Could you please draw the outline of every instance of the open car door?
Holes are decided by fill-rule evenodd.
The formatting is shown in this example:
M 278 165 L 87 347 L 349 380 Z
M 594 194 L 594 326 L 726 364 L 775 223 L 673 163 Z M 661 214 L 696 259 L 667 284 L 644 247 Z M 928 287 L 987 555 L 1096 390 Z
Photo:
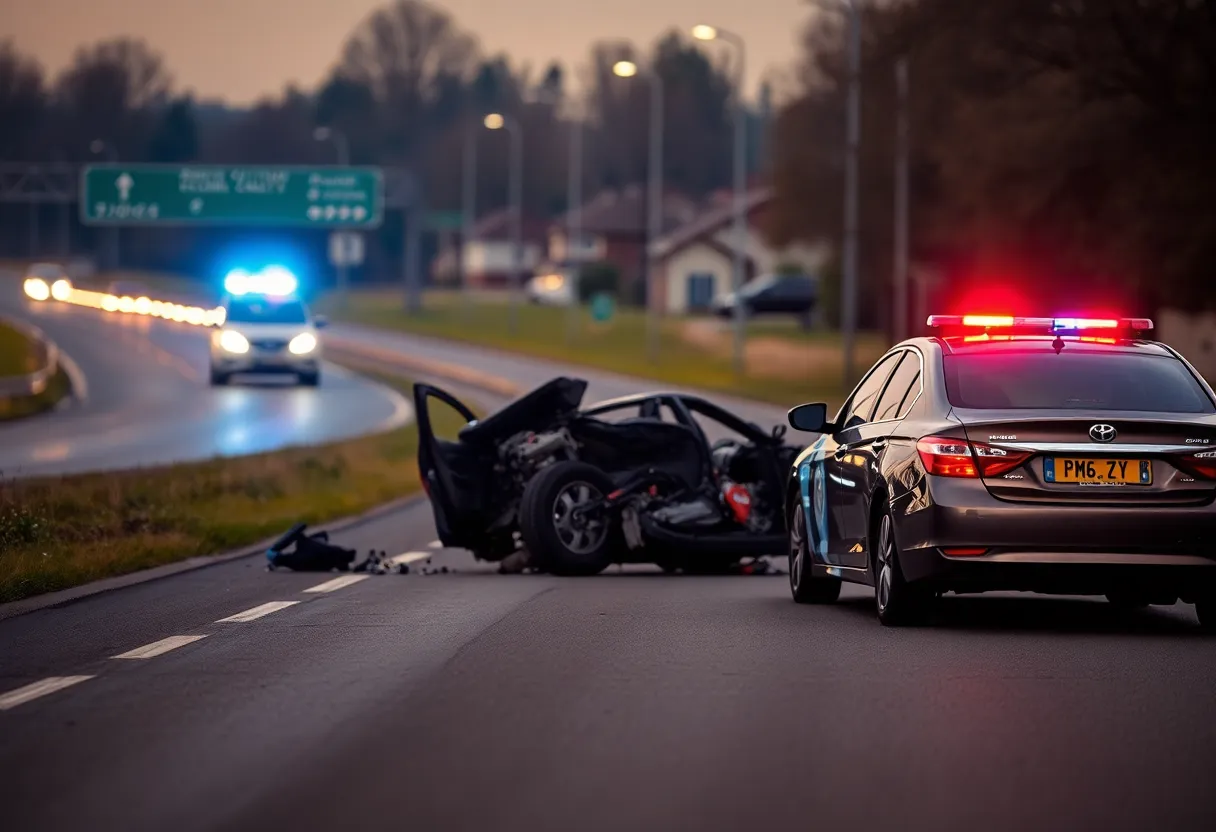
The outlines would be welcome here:
M 418 466 L 423 487 L 431 501 L 439 539 L 445 546 L 478 550 L 484 548 L 487 523 L 484 490 L 490 481 L 475 449 L 461 442 L 441 439 L 436 435 L 433 405 L 440 403 L 453 409 L 467 424 L 476 421 L 476 417 L 469 407 L 441 388 L 419 383 L 414 385 L 414 402 L 418 436 Z

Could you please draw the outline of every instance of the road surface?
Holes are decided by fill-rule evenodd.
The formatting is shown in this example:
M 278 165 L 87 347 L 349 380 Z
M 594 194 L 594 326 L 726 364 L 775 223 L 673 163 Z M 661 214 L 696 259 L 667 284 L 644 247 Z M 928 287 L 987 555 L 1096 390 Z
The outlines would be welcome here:
M 1105 602 L 1084 599 L 946 598 L 934 629 L 889 630 L 875 623 L 871 593 L 849 586 L 836 607 L 801 607 L 790 601 L 785 575 L 713 578 L 672 576 L 640 568 L 583 579 L 499 575 L 462 552 L 435 550 L 429 508 L 420 504 L 337 536 L 342 544 L 412 555 L 455 570 L 445 574 L 392 574 L 333 584 L 334 574 L 268 573 L 259 557 L 237 561 L 0 621 L 0 769 L 6 829 L 25 830 L 493 829 L 497 830 L 850 829 L 1123 830 L 1216 828 L 1215 640 L 1196 635 L 1191 607 L 1156 609 L 1122 618 Z
M 0 311 L 29 321 L 44 330 L 74 361 L 87 383 L 87 399 L 54 413 L 0 425 L 0 478 L 87 472 L 265 452 L 290 446 L 334 441 L 407 423 L 413 416 L 409 403 L 398 393 L 334 365 L 326 364 L 319 388 L 293 387 L 286 378 L 249 383 L 236 380 L 230 388 L 211 388 L 208 384 L 208 329 L 150 318 L 115 314 L 57 303 L 38 304 L 21 296 L 19 281 L 0 281 Z

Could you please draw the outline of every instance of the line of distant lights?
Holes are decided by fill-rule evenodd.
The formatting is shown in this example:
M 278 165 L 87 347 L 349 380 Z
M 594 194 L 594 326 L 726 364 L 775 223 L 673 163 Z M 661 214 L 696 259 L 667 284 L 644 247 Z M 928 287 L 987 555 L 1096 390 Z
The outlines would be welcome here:
M 155 317 L 196 326 L 222 326 L 226 319 L 226 311 L 222 306 L 209 309 L 152 299 L 146 296 L 133 297 L 75 288 L 68 279 L 59 279 L 49 284 L 41 278 L 26 278 L 23 288 L 26 296 L 40 302 L 52 300 L 100 310 L 110 313 Z

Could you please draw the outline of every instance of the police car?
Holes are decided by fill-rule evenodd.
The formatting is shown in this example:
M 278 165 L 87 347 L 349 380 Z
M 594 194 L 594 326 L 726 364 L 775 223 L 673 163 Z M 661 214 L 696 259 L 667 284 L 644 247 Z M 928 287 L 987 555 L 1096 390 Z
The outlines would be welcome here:
M 790 516 L 790 582 L 795 601 L 827 604 L 838 598 L 842 580 L 875 587 L 877 616 L 884 625 L 921 621 L 938 595 L 948 592 L 1026 591 L 1050 594 L 1103 595 L 1122 608 L 1193 603 L 1202 627 L 1216 630 L 1216 392 L 1176 350 L 1147 336 L 1154 328 L 1149 319 L 1049 318 L 970 315 L 929 317 L 934 336 L 910 339 L 892 348 L 865 377 L 831 420 L 823 403 L 802 404 L 788 413 L 792 428 L 822 434 L 792 465 L 786 500 Z
M 229 274 L 225 280 L 224 323 L 212 332 L 210 348 L 210 381 L 213 386 L 227 385 L 232 376 L 240 374 L 294 374 L 302 385 L 313 386 L 319 385 L 321 366 L 321 346 L 317 331 L 327 324 L 322 316 L 313 315 L 297 293 L 298 285 L 295 277 L 284 269 L 272 267 L 254 274 L 238 270 Z

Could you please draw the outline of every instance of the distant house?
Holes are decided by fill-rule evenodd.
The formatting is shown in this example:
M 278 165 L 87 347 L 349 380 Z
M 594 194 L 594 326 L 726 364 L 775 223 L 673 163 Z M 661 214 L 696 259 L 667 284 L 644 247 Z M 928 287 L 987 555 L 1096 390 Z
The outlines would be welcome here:
M 460 285 L 462 253 L 467 266 L 468 286 L 482 288 L 503 288 L 510 287 L 514 250 L 511 232 L 511 210 L 503 209 L 483 216 L 474 226 L 471 240 L 463 242 L 458 234 L 453 234 L 441 248 L 432 264 L 432 276 L 436 284 Z M 525 217 L 521 229 L 522 248 L 521 252 L 520 285 L 526 283 L 542 260 L 548 221 Z
M 706 310 L 714 298 L 732 290 L 733 262 L 736 245 L 733 225 L 734 209 L 728 193 L 713 200 L 711 205 L 690 221 L 661 237 L 654 246 L 659 296 L 664 312 L 676 314 Z M 811 273 L 817 272 L 829 256 L 828 245 L 797 245 L 781 248 L 770 246 L 756 230 L 757 222 L 774 199 L 770 188 L 754 188 L 745 197 L 746 232 L 744 249 L 744 282 L 768 274 L 787 264 L 797 265 Z
M 644 276 L 648 222 L 646 189 L 637 184 L 623 188 L 602 191 L 581 207 L 579 214 L 580 239 L 572 242 L 567 240 L 568 214 L 551 224 L 548 233 L 548 264 L 556 271 L 565 270 L 575 263 L 605 261 L 613 264 L 620 272 L 622 288 L 627 289 Z M 673 194 L 664 196 L 662 230 L 669 231 L 690 221 L 697 214 L 697 206 L 692 200 Z

